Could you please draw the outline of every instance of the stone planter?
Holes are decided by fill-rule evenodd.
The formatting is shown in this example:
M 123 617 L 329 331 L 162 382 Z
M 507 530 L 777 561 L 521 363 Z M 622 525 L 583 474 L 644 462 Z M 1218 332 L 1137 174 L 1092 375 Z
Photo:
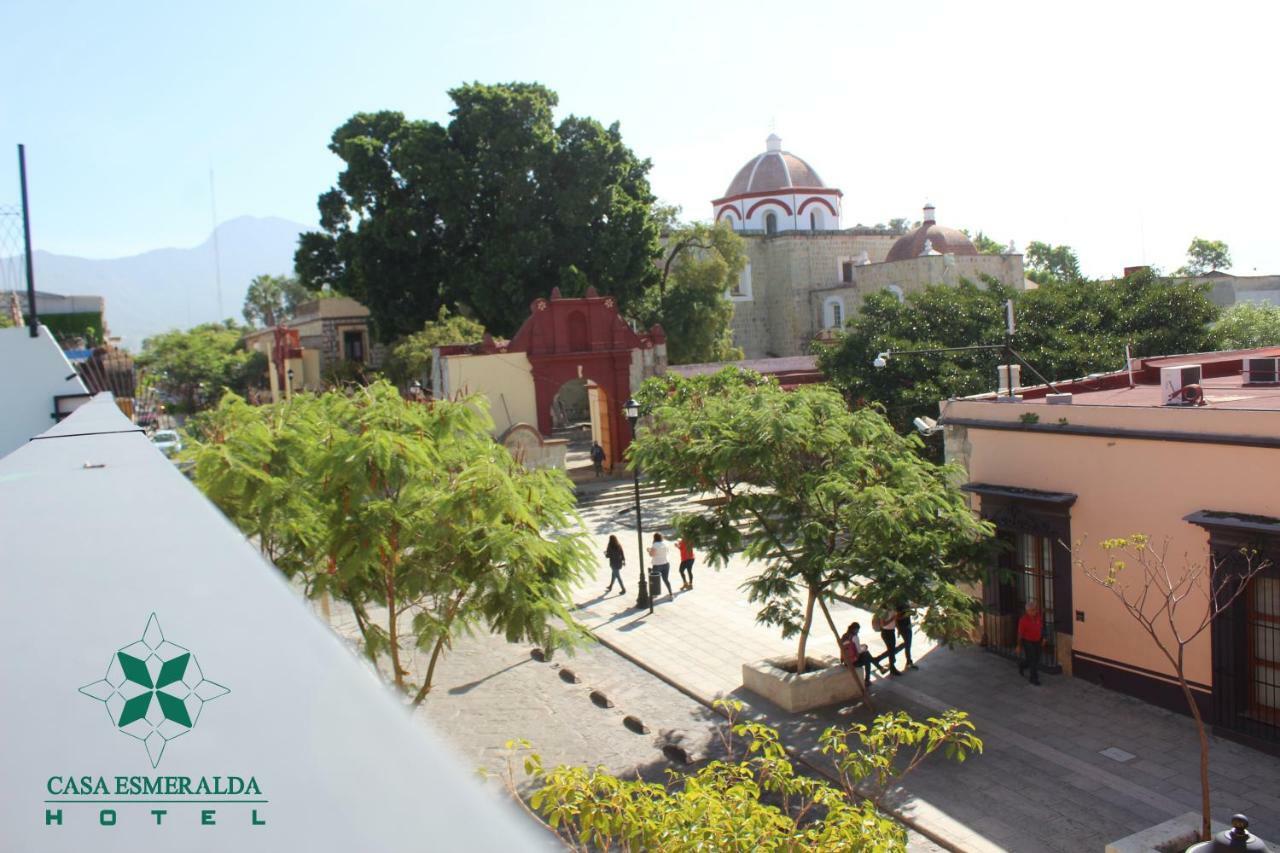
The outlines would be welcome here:
M 1181 853 L 1188 847 L 1198 842 L 1201 823 L 1201 816 L 1199 812 L 1187 812 L 1179 816 L 1106 845 L 1105 853 L 1152 853 L 1157 850 L 1161 853 Z M 1213 834 L 1227 827 L 1217 821 L 1213 821 L 1211 825 Z
M 742 665 L 743 687 L 792 713 L 850 701 L 860 696 L 852 676 L 837 659 L 829 657 L 809 658 L 810 666 L 818 665 L 802 674 L 787 671 L 785 667 L 794 665 L 794 657 L 768 659 Z

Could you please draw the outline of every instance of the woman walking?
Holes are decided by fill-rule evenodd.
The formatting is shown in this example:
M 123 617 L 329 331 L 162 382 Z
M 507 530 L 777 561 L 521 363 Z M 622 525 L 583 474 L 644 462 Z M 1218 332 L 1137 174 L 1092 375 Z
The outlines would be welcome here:
M 653 544 L 649 549 L 653 570 L 659 573 L 662 583 L 666 586 L 669 596 L 673 598 L 674 594 L 669 581 L 669 565 L 668 548 L 661 533 L 655 533 L 653 537 Z
M 918 668 L 913 661 L 912 652 L 912 610 L 908 602 L 904 600 L 899 602 L 896 609 L 897 613 L 896 627 L 901 640 L 900 646 L 905 654 L 905 668 L 911 670 L 917 670 Z
M 693 568 L 695 557 L 692 545 L 683 537 L 677 541 L 677 545 L 680 557 L 679 572 L 682 582 L 682 590 L 691 590 L 693 586 Z
M 609 584 L 604 593 L 606 595 L 610 592 L 615 581 L 619 584 L 620 595 L 626 595 L 625 586 L 622 579 L 621 570 L 626 561 L 623 549 L 615 535 L 611 535 L 604 554 L 609 563 L 611 571 L 611 578 Z
M 879 633 L 887 649 L 873 660 L 878 666 L 883 659 L 888 658 L 889 672 L 890 676 L 899 676 L 900 673 L 896 666 L 896 655 L 897 639 L 896 628 L 897 614 L 893 606 L 886 604 L 873 617 L 872 628 Z

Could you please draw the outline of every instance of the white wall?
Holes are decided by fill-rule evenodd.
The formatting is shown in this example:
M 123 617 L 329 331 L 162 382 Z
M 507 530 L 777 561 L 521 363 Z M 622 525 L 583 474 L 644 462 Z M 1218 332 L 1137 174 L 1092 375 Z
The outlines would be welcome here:
M 7 455 L 56 423 L 52 417 L 55 395 L 87 393 L 87 389 L 47 328 L 40 325 L 38 337 L 30 337 L 28 327 L 0 328 L 0 458 Z

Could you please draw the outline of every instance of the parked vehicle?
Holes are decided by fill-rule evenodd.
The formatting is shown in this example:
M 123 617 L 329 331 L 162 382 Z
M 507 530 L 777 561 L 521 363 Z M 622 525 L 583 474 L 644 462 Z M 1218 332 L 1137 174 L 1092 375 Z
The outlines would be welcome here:
M 151 442 L 167 456 L 170 458 L 182 450 L 182 443 L 180 435 L 176 430 L 157 430 L 151 437 Z

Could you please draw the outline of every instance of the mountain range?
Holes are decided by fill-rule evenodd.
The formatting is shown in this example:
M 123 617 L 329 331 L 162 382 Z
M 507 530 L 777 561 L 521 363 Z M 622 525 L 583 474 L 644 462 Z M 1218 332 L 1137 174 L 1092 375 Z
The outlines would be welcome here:
M 109 259 L 93 259 L 36 251 L 33 258 L 36 290 L 68 295 L 95 295 L 105 297 L 105 321 L 113 336 L 120 336 L 122 345 L 137 353 L 146 337 L 157 333 L 232 317 L 242 321 L 242 308 L 249 283 L 255 276 L 291 274 L 298 235 L 312 227 L 278 218 L 244 216 L 221 223 L 203 243 L 191 248 L 163 248 L 132 256 Z M 220 306 L 218 292 L 219 267 L 221 286 Z M 215 266 L 215 234 L 217 250 Z

